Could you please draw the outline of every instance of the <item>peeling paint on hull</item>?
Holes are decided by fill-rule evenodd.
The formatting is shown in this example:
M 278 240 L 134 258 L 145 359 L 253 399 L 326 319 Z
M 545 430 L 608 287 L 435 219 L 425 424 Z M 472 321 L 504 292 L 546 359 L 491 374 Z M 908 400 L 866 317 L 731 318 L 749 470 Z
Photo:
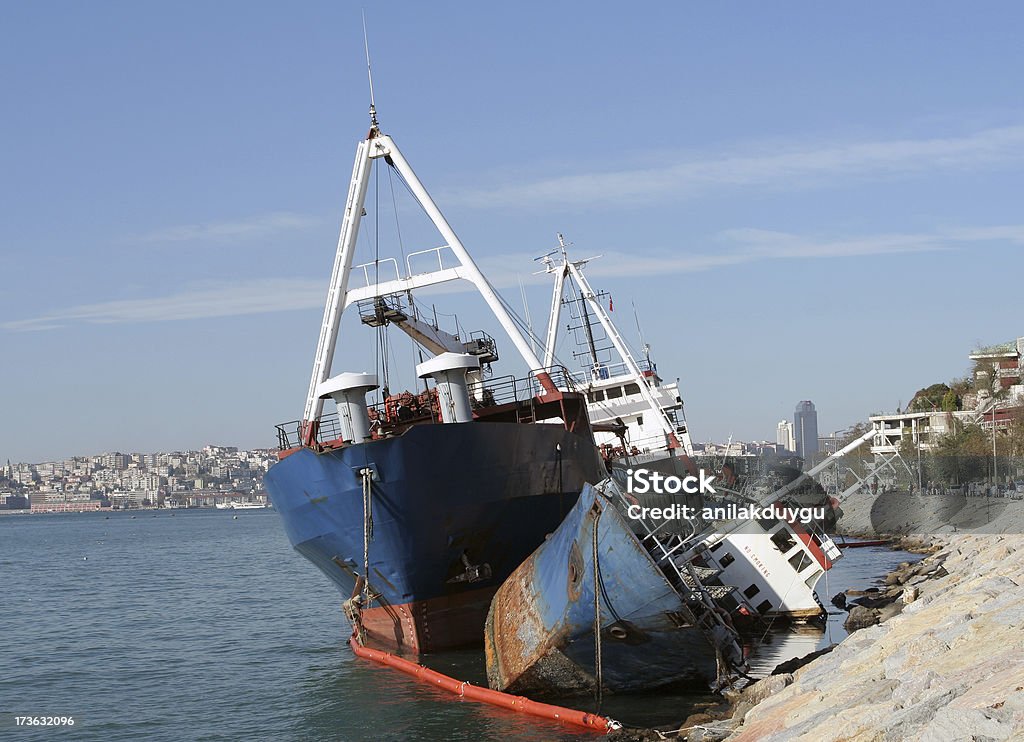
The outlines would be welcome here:
M 562 524 L 497 590 L 486 621 L 485 646 L 489 684 L 495 689 L 538 696 L 590 693 L 595 687 L 593 524 L 598 506 L 598 558 L 601 601 L 602 675 L 605 689 L 616 692 L 632 691 L 672 684 L 692 684 L 705 688 L 717 675 L 716 652 L 695 623 L 694 614 L 629 529 L 621 515 L 589 484 Z

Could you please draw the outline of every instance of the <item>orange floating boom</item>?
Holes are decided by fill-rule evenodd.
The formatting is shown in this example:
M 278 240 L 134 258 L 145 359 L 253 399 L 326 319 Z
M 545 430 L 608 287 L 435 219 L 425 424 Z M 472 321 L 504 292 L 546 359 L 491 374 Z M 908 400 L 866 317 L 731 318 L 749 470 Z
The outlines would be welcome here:
M 353 635 L 349 642 L 356 655 L 394 668 L 420 681 L 470 700 L 484 703 L 546 719 L 565 723 L 603 733 L 622 727 L 618 722 L 590 713 L 534 701 L 522 696 L 517 696 L 473 685 L 467 682 L 457 680 L 434 670 L 386 652 L 363 647 Z

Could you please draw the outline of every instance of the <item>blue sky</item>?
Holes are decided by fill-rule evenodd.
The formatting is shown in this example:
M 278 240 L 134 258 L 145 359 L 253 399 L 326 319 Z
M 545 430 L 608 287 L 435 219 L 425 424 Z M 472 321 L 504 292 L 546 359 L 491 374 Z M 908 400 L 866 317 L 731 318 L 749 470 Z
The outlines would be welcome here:
M 663 376 L 679 378 L 694 439 L 768 438 L 801 398 L 815 401 L 824 434 L 906 401 L 917 388 L 965 374 L 971 347 L 1024 335 L 1020 307 L 1024 143 L 1023 48 L 1017 36 L 1024 12 L 1017 4 L 869 3 L 838 9 L 813 3 L 649 4 L 638 10 L 574 4 L 409 4 L 376 5 L 367 12 L 379 115 L 480 264 L 517 308 L 523 280 L 536 324 L 547 310 L 547 284 L 531 263 L 564 233 L 578 256 L 602 254 L 587 273 L 615 298 L 615 318 L 635 344 L 634 300 Z M 108 450 L 139 451 L 193 448 L 209 443 L 272 446 L 274 423 L 300 417 L 355 146 L 367 129 L 367 97 L 359 3 L 5 3 L 0 8 L 0 59 L 6 72 L 1 125 L 0 459 L 35 461 Z M 438 295 L 438 311 L 457 312 L 463 325 L 498 331 L 470 294 Z M 372 368 L 372 345 L 351 339 L 347 326 L 335 370 Z M 436 246 L 398 193 L 405 250 Z M 505 340 L 502 373 L 520 370 Z M 390 185 L 381 177 L 381 202 L 391 204 Z M 412 354 L 399 352 L 394 367 L 407 366 Z

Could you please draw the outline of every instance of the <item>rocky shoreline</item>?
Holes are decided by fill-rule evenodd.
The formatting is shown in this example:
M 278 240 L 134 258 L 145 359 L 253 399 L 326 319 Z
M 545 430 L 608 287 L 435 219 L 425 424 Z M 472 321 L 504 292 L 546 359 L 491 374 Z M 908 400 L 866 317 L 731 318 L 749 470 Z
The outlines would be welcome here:
M 743 742 L 754 740 L 972 740 L 1000 740 L 1018 737 L 1024 732 L 1024 609 L 1024 540 L 1018 535 L 964 535 L 936 536 L 937 551 L 905 574 L 892 573 L 893 588 L 902 594 L 900 609 L 852 635 L 826 655 L 789 674 L 770 677 L 745 690 L 730 720 L 735 725 L 727 739 Z M 716 738 L 688 732 L 687 740 Z
M 778 667 L 774 674 L 728 696 L 728 704 L 688 718 L 675 733 L 623 729 L 615 736 L 620 740 L 672 739 L 693 741 L 724 740 L 739 742 L 796 740 L 869 742 L 910 739 L 928 741 L 1024 739 L 1024 534 L 1024 503 L 1016 503 L 999 517 L 1002 533 L 964 533 L 952 525 L 941 529 L 947 532 L 900 538 L 893 546 L 929 555 L 916 564 L 905 564 L 887 576 L 883 589 L 849 596 L 847 629 L 855 633 L 831 649 Z M 878 537 L 853 505 L 848 531 Z

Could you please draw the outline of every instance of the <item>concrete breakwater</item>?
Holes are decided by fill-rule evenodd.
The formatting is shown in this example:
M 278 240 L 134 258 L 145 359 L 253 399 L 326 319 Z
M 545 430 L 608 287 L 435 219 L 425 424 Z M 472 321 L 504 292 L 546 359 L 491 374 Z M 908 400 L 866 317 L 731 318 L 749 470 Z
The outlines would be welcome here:
M 829 653 L 792 672 L 773 676 L 756 683 L 736 698 L 731 719 L 711 721 L 684 733 L 689 740 L 727 739 L 742 742 L 757 740 L 873 741 L 890 740 L 999 740 L 1024 738 L 1024 537 L 1018 535 L 955 535 L 934 537 L 940 549 L 920 563 L 904 585 L 892 585 L 903 593 L 902 610 L 881 623 L 857 631 Z
M 770 740 L 931 741 L 1024 739 L 1024 502 L 978 498 L 947 498 L 891 492 L 876 496 L 866 492 L 844 503 L 839 527 L 844 533 L 874 537 L 902 532 L 902 549 L 933 551 L 923 562 L 890 573 L 880 594 L 851 609 L 846 627 L 858 630 L 830 652 L 793 671 L 761 680 L 732 700 L 731 717 L 683 732 L 688 739 Z

